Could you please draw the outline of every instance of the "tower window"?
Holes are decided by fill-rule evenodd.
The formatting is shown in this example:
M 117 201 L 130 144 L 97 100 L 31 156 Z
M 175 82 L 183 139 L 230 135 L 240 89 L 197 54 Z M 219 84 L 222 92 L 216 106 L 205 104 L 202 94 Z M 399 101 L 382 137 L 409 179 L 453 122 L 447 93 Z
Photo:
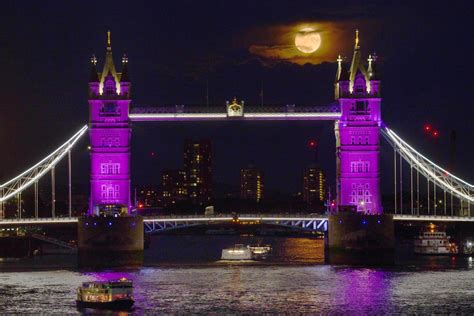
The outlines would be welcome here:
M 356 111 L 366 111 L 367 109 L 367 101 L 356 101 Z
M 103 174 L 120 174 L 120 163 L 114 163 L 108 162 L 110 163 L 101 163 L 100 168 L 100 173 Z

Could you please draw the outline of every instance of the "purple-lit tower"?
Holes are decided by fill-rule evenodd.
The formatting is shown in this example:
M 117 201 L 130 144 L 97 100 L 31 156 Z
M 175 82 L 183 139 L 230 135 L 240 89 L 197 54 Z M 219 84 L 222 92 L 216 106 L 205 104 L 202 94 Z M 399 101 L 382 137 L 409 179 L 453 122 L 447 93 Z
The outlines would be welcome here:
M 96 57 L 91 58 L 91 72 L 89 82 L 90 157 L 91 161 L 90 178 L 90 200 L 89 215 L 109 214 L 117 214 L 124 215 L 128 214 L 131 208 L 130 197 L 130 150 L 131 130 L 129 122 L 130 90 L 130 82 L 127 67 L 128 60 L 125 54 L 122 60 L 122 73 L 117 72 L 113 60 L 109 30 L 107 41 L 106 56 L 102 72 L 97 72 L 96 65 Z
M 367 68 L 361 58 L 358 31 L 356 31 L 355 45 L 352 61 L 349 69 L 346 68 L 341 57 L 338 58 L 338 67 L 335 83 L 335 97 L 339 102 L 342 111 L 340 120 L 335 122 L 335 126 L 337 163 L 336 168 L 338 212 L 329 215 L 328 231 L 325 239 L 327 252 L 325 258 L 330 263 L 381 263 L 385 264 L 393 262 L 394 240 L 394 233 L 393 216 L 389 214 L 383 214 L 380 191 L 379 156 L 379 130 L 381 122 L 381 110 L 380 81 L 375 66 L 375 56 L 368 56 Z
M 91 167 L 90 172 L 90 204 L 88 216 L 78 217 L 78 243 L 79 265 L 95 265 L 128 265 L 141 264 L 143 260 L 144 239 L 143 218 L 131 215 L 130 190 L 130 153 L 131 130 L 129 119 L 130 95 L 130 83 L 127 67 L 127 56 L 122 57 L 122 72 L 118 73 L 115 67 L 112 54 L 110 35 L 110 30 L 107 35 L 107 43 L 106 56 L 102 72 L 97 72 L 95 56 L 91 60 L 91 71 L 89 81 L 89 105 L 90 113 L 89 122 Z
M 355 46 L 351 65 L 348 71 L 341 57 L 338 58 L 338 67 L 335 84 L 335 97 L 339 102 L 342 114 L 340 120 L 335 122 L 337 165 L 337 190 L 338 204 L 340 209 L 348 206 L 355 207 L 358 212 L 369 214 L 382 214 L 382 207 L 380 193 L 379 153 L 379 128 L 381 121 L 381 108 L 380 81 L 375 68 L 376 57 L 369 55 L 367 69 L 364 64 L 361 55 L 359 42 L 358 31 L 356 32 Z

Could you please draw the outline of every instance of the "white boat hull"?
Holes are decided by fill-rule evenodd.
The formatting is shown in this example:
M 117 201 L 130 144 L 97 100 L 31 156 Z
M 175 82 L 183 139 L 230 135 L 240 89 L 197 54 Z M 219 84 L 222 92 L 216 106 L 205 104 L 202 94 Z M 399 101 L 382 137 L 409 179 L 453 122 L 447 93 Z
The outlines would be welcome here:
M 241 249 L 237 249 L 232 248 L 228 249 L 224 249 L 222 250 L 221 259 L 224 260 L 250 260 L 252 259 L 252 255 L 251 251 L 247 248 Z

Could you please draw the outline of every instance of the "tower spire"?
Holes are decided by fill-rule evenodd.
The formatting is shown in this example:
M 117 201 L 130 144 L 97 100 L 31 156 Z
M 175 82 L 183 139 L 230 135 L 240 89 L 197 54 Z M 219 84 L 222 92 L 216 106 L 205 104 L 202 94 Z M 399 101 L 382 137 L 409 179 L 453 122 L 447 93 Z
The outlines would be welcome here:
M 350 68 L 350 72 L 351 90 L 354 82 L 354 80 L 358 72 L 359 71 L 366 79 L 368 78 L 366 68 L 362 65 L 361 58 L 359 34 L 359 30 L 357 29 L 356 28 L 355 37 L 355 44 L 354 49 L 353 56 Z
M 111 51 L 111 33 L 109 29 L 107 32 L 107 51 Z
M 100 75 L 100 92 L 102 95 L 105 79 L 109 74 L 113 77 L 117 87 L 117 91 L 121 90 L 120 89 L 119 82 L 119 78 L 116 71 L 113 59 L 112 51 L 111 46 L 111 33 L 109 29 L 107 32 L 107 44 L 106 55 L 103 69 Z
M 355 49 L 359 49 L 360 48 L 359 43 L 359 31 L 360 30 L 356 29 L 355 42 Z

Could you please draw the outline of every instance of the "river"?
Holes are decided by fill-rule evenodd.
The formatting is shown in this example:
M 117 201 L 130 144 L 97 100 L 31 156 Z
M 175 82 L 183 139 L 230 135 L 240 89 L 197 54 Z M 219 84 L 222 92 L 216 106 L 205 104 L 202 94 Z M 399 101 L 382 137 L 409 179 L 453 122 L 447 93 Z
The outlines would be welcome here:
M 405 313 L 409 314 L 460 313 L 474 313 L 474 272 L 471 258 L 461 257 L 421 257 L 413 255 L 408 247 L 399 247 L 394 265 L 383 267 L 336 265 L 324 264 L 323 240 L 306 238 L 265 238 L 222 236 L 160 236 L 153 239 L 150 249 L 146 250 L 143 266 L 110 270 L 78 269 L 74 255 L 53 255 L 21 260 L 17 262 L 0 262 L 0 313 L 45 314 L 79 314 L 75 306 L 75 288 L 84 281 L 113 279 L 124 277 L 134 280 L 136 304 L 130 314 L 212 314 L 301 313 L 372 314 Z M 273 254 L 267 261 L 258 263 L 232 264 L 218 262 L 221 249 L 238 242 L 245 243 L 261 242 L 272 244 Z M 117 314 L 109 311 L 101 314 Z

